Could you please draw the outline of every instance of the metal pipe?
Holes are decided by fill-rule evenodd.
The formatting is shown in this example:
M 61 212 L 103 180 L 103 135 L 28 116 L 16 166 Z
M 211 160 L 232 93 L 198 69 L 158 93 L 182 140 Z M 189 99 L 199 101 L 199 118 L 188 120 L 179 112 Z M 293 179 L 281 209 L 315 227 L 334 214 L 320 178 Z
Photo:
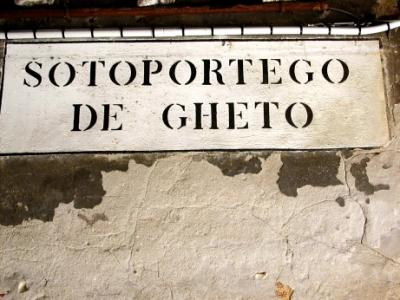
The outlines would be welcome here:
M 389 31 L 400 27 L 400 20 L 394 20 L 381 24 L 372 26 L 360 27 L 355 26 L 351 27 L 335 26 L 308 26 L 304 27 L 300 26 L 283 27 L 277 26 L 253 27 L 218 27 L 192 28 L 188 27 L 184 28 L 162 28 L 158 27 L 154 28 L 100 28 L 62 29 L 21 30 L 12 30 L 4 32 L 0 32 L 0 40 L 37 39 L 66 39 L 117 38 L 165 38 L 188 37 L 218 37 L 241 36 L 251 37 L 252 36 L 269 36 L 273 35 L 288 36 L 357 36 L 375 34 Z
M 0 11 L 0 19 L 40 18 L 77 18 L 100 17 L 128 17 L 143 16 L 156 17 L 165 16 L 188 15 L 228 14 L 268 13 L 291 12 L 318 11 L 324 11 L 328 8 L 328 4 L 322 0 L 317 2 L 275 2 L 263 4 L 249 5 L 236 5 L 228 7 L 209 6 L 189 7 L 144 7 L 122 8 L 88 8 L 66 9 L 54 9 L 50 8 L 30 9 L 6 10 Z

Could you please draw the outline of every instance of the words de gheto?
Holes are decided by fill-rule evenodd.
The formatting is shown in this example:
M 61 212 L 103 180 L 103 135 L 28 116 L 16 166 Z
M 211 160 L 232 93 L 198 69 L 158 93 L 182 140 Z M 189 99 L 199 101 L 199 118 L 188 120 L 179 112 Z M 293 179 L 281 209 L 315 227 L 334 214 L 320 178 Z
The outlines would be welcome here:
M 97 75 L 102 71 L 103 84 L 125 87 L 135 84 L 139 88 L 147 88 L 150 94 L 152 88 L 159 89 L 154 82 L 160 76 L 164 77 L 163 85 L 168 84 L 168 87 L 174 87 L 196 85 L 206 88 L 212 86 L 216 89 L 225 85 L 244 86 L 248 84 L 248 72 L 259 72 L 260 76 L 257 84 L 275 86 L 288 84 L 309 85 L 317 78 L 329 85 L 345 83 L 349 79 L 350 71 L 347 63 L 339 58 L 330 58 L 316 68 L 312 60 L 299 58 L 286 64 L 282 63 L 283 59 L 277 58 L 245 59 L 216 59 L 202 59 L 195 62 L 183 59 L 171 62 L 165 62 L 155 59 L 146 59 L 134 62 L 125 60 L 120 60 L 109 63 L 105 60 L 86 60 L 79 63 L 73 63 L 66 61 L 54 61 L 50 64 L 36 60 L 29 61 L 25 66 L 23 85 L 32 88 L 39 88 L 45 85 L 56 88 L 71 87 L 81 85 L 96 88 L 100 83 Z M 242 130 L 251 128 L 251 120 L 245 118 L 245 111 L 253 110 L 252 115 L 258 115 L 260 119 L 259 125 L 266 130 L 274 127 L 273 114 L 283 113 L 288 126 L 296 128 L 307 128 L 314 122 L 314 108 L 304 102 L 293 102 L 282 108 L 279 100 L 267 101 L 255 101 L 251 102 L 239 100 L 223 102 L 218 99 L 210 102 L 172 103 L 167 104 L 162 108 L 159 118 L 165 127 L 171 130 L 179 130 L 185 128 L 199 130 L 238 129 Z M 110 131 L 123 130 L 124 125 L 120 115 L 127 111 L 122 103 L 101 104 L 97 106 L 91 104 L 73 103 L 71 110 L 71 131 L 75 132 L 93 130 Z M 303 115 L 301 123 L 294 116 L 294 110 Z M 219 113 L 222 109 L 225 113 L 222 118 Z M 85 123 L 81 118 L 86 113 Z M 78 78 L 84 73 L 86 78 Z M 233 72 L 234 76 L 226 76 Z M 230 98 L 236 95 L 226 95 Z

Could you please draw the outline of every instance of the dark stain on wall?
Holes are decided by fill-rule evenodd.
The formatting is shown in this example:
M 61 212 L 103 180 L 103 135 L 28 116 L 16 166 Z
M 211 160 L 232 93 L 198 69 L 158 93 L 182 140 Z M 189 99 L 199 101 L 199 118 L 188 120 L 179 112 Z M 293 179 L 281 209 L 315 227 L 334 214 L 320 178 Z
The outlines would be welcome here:
M 364 158 L 358 163 L 353 163 L 350 169 L 351 174 L 352 174 L 355 179 L 355 186 L 358 191 L 364 192 L 365 195 L 369 195 L 374 194 L 374 192 L 381 190 L 389 190 L 390 186 L 386 184 L 380 184 L 374 185 L 369 182 L 369 180 L 366 169 L 367 165 L 370 160 L 370 158 Z
M 347 158 L 345 159 L 352 157 L 353 155 L 353 151 L 348 149 L 344 150 L 341 151 L 341 152 L 344 158 Z
M 129 156 L 132 159 L 138 164 L 140 164 L 150 167 L 154 164 L 154 162 L 160 159 L 167 157 L 170 154 L 164 153 L 139 153 L 137 154 L 133 154 Z
M 342 197 L 338 197 L 335 201 L 337 202 L 340 207 L 344 207 L 345 205 L 345 199 Z
M 110 160 L 104 157 L 98 157 L 90 155 L 75 155 L 54 156 L 48 155 L 44 156 L 26 157 L 8 157 L 0 160 L 0 225 L 14 225 L 21 224 L 23 220 L 37 219 L 47 222 L 53 220 L 55 210 L 60 204 L 73 202 L 74 208 L 92 208 L 101 203 L 105 192 L 102 185 L 102 172 L 119 171 L 128 171 L 129 156 Z
M 283 164 L 278 173 L 279 177 L 277 182 L 281 192 L 288 196 L 296 197 L 298 194 L 297 189 L 307 185 L 322 187 L 333 185 L 339 185 L 343 183 L 337 179 L 338 170 L 340 163 L 340 157 L 334 152 L 295 152 L 291 153 L 281 153 L 281 160 Z
M 88 217 L 85 215 L 81 213 L 78 213 L 77 216 L 82 220 L 86 222 L 86 224 L 91 226 L 95 224 L 96 222 L 101 221 L 108 221 L 108 219 L 105 213 L 95 213 L 92 217 Z
M 171 155 L 163 153 L 138 153 L 109 160 L 105 157 L 97 157 L 93 155 L 55 155 L 12 157 L 0 158 L 0 225 L 14 225 L 21 224 L 24 220 L 37 219 L 47 222 L 53 221 L 55 210 L 61 203 L 69 203 L 73 202 L 73 206 L 78 209 L 87 208 L 92 208 L 101 203 L 105 192 L 102 185 L 102 172 L 119 171 L 127 171 L 130 159 L 149 168 L 157 160 Z M 261 171 L 261 158 L 266 159 L 271 153 L 263 153 L 259 155 L 252 155 L 244 153 L 222 153 L 200 154 L 199 160 L 204 159 L 220 168 L 223 174 L 227 176 L 233 176 L 243 173 L 250 173 L 255 174 Z M 90 218 L 80 213 L 78 217 L 83 220 L 89 225 L 93 225 L 96 221 L 107 221 L 107 216 L 99 214 L 94 215 Z
M 241 174 L 258 174 L 262 169 L 262 163 L 261 159 L 266 159 L 270 156 L 271 152 L 265 152 L 255 155 L 254 154 L 230 152 L 223 153 L 219 153 L 215 154 L 211 153 L 201 157 L 206 160 L 211 164 L 219 168 L 223 174 L 223 175 L 232 177 Z

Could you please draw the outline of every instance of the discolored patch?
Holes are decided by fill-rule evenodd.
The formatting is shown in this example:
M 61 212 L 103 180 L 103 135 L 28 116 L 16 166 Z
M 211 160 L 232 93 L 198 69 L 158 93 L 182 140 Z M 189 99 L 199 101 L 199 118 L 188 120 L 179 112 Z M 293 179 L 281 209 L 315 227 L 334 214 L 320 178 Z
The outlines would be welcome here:
M 262 169 L 262 162 L 260 158 L 266 159 L 270 156 L 269 152 L 256 155 L 252 155 L 244 153 L 228 152 L 212 154 L 205 155 L 204 159 L 205 159 L 211 164 L 219 168 L 224 175 L 232 177 L 241 174 L 255 174 L 259 173 Z
M 354 151 L 347 149 L 346 150 L 342 150 L 341 152 L 344 158 L 346 158 L 346 159 L 351 157 L 353 155 Z
M 92 217 L 88 217 L 85 215 L 81 213 L 79 213 L 77 214 L 78 218 L 79 218 L 86 222 L 88 226 L 89 224 L 90 226 L 94 225 L 96 222 L 101 221 L 108 221 L 108 219 L 105 213 L 95 213 Z
M 134 160 L 137 164 L 141 164 L 145 166 L 150 167 L 153 165 L 156 160 L 167 157 L 169 155 L 165 153 L 136 153 L 138 154 L 134 154 L 130 155 L 130 158 Z
M 47 222 L 53 220 L 55 210 L 60 204 L 73 202 L 74 208 L 92 208 L 101 203 L 105 192 L 102 185 L 102 172 L 119 171 L 128 171 L 129 157 L 110 160 L 103 157 L 96 157 L 92 155 L 78 155 L 73 155 L 51 156 L 52 155 L 29 157 L 8 157 L 0 160 L 0 225 L 14 225 L 21 224 L 24 220 L 37 219 Z
M 389 190 L 390 186 L 386 184 L 380 184 L 374 185 L 369 182 L 369 178 L 366 171 L 367 165 L 370 160 L 370 158 L 364 158 L 358 163 L 353 163 L 350 169 L 351 174 L 352 174 L 355 179 L 355 186 L 358 191 L 364 192 L 365 195 L 369 195 L 373 194 L 377 191 L 384 190 Z
M 344 198 L 340 197 L 338 197 L 335 201 L 337 202 L 340 207 L 344 207 L 345 206 L 345 202 Z
M 279 177 L 277 182 L 280 190 L 285 195 L 294 197 L 298 196 L 297 189 L 307 185 L 322 187 L 333 185 L 339 185 L 343 183 L 337 178 L 338 170 L 340 163 L 340 157 L 336 155 L 336 152 L 295 152 L 293 153 L 282 153 L 281 156 L 282 166 L 278 173 Z
M 294 290 L 289 286 L 280 282 L 278 282 L 275 284 L 276 290 L 275 288 L 275 293 L 278 298 L 282 300 L 291 300 L 294 292 Z

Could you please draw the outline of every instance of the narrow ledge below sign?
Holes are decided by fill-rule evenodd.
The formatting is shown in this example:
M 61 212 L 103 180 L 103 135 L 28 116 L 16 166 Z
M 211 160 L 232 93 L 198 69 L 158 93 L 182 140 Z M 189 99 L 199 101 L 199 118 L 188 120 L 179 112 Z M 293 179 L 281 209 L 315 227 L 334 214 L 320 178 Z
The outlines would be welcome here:
M 133 42 L 7 43 L 0 116 L 0 154 L 71 152 L 201 150 L 248 149 L 320 149 L 366 147 L 379 147 L 388 142 L 389 138 L 381 60 L 378 41 L 169 41 Z

